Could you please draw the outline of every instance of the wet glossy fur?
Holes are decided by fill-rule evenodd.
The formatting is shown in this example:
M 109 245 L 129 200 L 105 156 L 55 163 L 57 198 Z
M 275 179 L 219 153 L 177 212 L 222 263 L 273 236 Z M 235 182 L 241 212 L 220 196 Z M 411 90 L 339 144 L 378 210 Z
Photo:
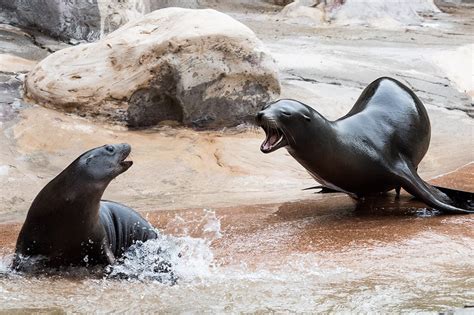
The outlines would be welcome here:
M 54 267 L 76 265 L 103 265 L 112 263 L 131 245 L 138 240 L 144 241 L 157 236 L 151 225 L 132 209 L 118 203 L 107 201 L 101 201 L 101 197 L 111 180 L 129 168 L 132 163 L 123 161 L 130 152 L 130 146 L 126 144 L 109 145 L 93 149 L 83 154 L 72 163 L 62 172 L 44 187 L 34 200 L 31 206 L 17 241 L 13 268 L 23 270 L 28 268 L 28 261 L 25 257 L 42 257 L 41 263 L 46 267 Z
M 445 194 L 423 181 L 415 171 L 430 145 L 430 123 L 425 107 L 413 92 L 397 80 L 384 77 L 374 81 L 365 89 L 349 113 L 335 121 L 330 121 L 310 107 L 295 100 L 280 100 L 265 107 L 257 116 L 257 122 L 262 126 L 273 125 L 281 129 L 288 143 L 286 147 L 291 155 L 308 170 L 311 175 L 325 186 L 358 197 L 403 188 L 432 207 L 446 212 L 472 212 L 453 206 L 450 199 Z

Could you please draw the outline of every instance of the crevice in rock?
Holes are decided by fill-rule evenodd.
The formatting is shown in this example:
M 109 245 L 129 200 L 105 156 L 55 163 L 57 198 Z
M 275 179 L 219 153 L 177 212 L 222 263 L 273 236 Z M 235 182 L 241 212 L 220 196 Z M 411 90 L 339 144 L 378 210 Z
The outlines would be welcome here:
M 45 46 L 39 42 L 38 41 L 36 38 L 36 36 L 30 33 L 27 34 L 29 35 L 24 35 L 31 40 L 32 44 L 44 50 L 45 50 L 50 53 L 54 53 L 55 51 L 50 48 Z
M 340 86 L 344 85 L 348 85 L 352 87 L 357 88 L 363 89 L 365 86 L 362 82 L 353 81 L 340 79 L 340 78 L 331 77 L 327 76 L 323 76 L 322 79 L 325 79 L 325 81 L 309 78 L 289 72 L 287 73 L 292 77 L 288 77 L 284 79 L 290 81 L 298 81 L 309 82 L 315 84 L 326 84 Z
M 153 126 L 163 121 L 175 121 L 181 123 L 183 122 L 183 110 L 177 99 L 169 94 L 167 94 L 152 87 L 150 88 L 145 88 L 135 91 L 130 98 L 127 113 L 127 122 L 128 126 L 136 128 Z

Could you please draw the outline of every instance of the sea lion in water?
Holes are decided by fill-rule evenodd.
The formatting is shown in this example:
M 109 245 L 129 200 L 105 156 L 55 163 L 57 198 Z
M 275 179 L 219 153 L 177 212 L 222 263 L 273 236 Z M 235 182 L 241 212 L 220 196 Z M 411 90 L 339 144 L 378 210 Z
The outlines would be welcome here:
M 106 145 L 88 151 L 80 156 L 43 188 L 33 201 L 17 240 L 15 254 L 12 267 L 17 270 L 28 271 L 28 268 L 41 266 L 47 267 L 103 265 L 113 264 L 116 258 L 120 257 L 126 249 L 137 241 L 144 241 L 157 238 L 157 234 L 152 226 L 134 210 L 118 203 L 100 200 L 106 188 L 113 179 L 130 168 L 134 162 L 126 160 L 131 150 L 130 144 L 117 144 L 115 145 Z
M 256 115 L 256 122 L 266 131 L 266 138 L 261 147 L 262 152 L 269 153 L 283 147 L 322 185 L 336 191 L 343 192 L 357 198 L 396 189 L 398 194 L 401 187 L 431 207 L 441 211 L 457 213 L 474 213 L 474 208 L 464 209 L 453 205 L 452 201 L 447 195 L 422 180 L 417 173 L 417 167 L 427 151 L 430 140 L 430 122 L 425 108 L 422 103 L 412 91 L 400 82 L 392 78 L 382 77 L 369 84 L 349 112 L 344 116 L 334 121 L 329 121 L 312 108 L 295 100 L 283 99 L 267 105 Z

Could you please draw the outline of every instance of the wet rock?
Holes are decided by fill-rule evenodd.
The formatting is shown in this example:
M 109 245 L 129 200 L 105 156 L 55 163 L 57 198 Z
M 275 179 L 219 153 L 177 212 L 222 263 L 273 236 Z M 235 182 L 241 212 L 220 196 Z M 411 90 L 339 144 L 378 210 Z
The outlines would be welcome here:
M 171 120 L 198 127 L 209 127 L 234 126 L 252 118 L 257 110 L 264 104 L 279 95 L 280 87 L 277 68 L 273 59 L 250 29 L 225 14 L 212 10 L 198 10 L 169 8 L 156 11 L 133 23 L 129 23 L 96 43 L 80 45 L 56 52 L 40 62 L 28 76 L 25 84 L 28 97 L 41 104 L 76 113 L 107 116 L 115 120 L 125 119 L 132 126 L 150 126 L 165 120 Z

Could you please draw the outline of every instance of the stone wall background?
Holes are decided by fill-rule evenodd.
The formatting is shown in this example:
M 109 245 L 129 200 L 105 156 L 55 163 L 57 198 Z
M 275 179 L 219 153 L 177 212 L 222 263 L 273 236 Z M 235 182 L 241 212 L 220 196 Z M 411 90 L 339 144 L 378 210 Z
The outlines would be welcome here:
M 73 42 L 79 40 L 92 42 L 115 30 L 126 23 L 143 16 L 155 10 L 170 7 L 194 8 L 233 7 L 271 7 L 278 12 L 285 5 L 280 15 L 282 18 L 300 22 L 318 24 L 328 22 L 334 22 L 341 25 L 362 24 L 366 23 L 370 25 L 381 26 L 387 25 L 392 26 L 398 23 L 407 24 L 419 23 L 421 19 L 416 13 L 420 11 L 431 11 L 436 10 L 435 3 L 441 6 L 455 6 L 474 5 L 474 0 L 397 0 L 389 2 L 381 0 L 274 0 L 242 0 L 236 1 L 222 0 L 54 0 L 0 0 L 0 22 L 39 29 L 46 34 L 66 41 L 73 40 Z

